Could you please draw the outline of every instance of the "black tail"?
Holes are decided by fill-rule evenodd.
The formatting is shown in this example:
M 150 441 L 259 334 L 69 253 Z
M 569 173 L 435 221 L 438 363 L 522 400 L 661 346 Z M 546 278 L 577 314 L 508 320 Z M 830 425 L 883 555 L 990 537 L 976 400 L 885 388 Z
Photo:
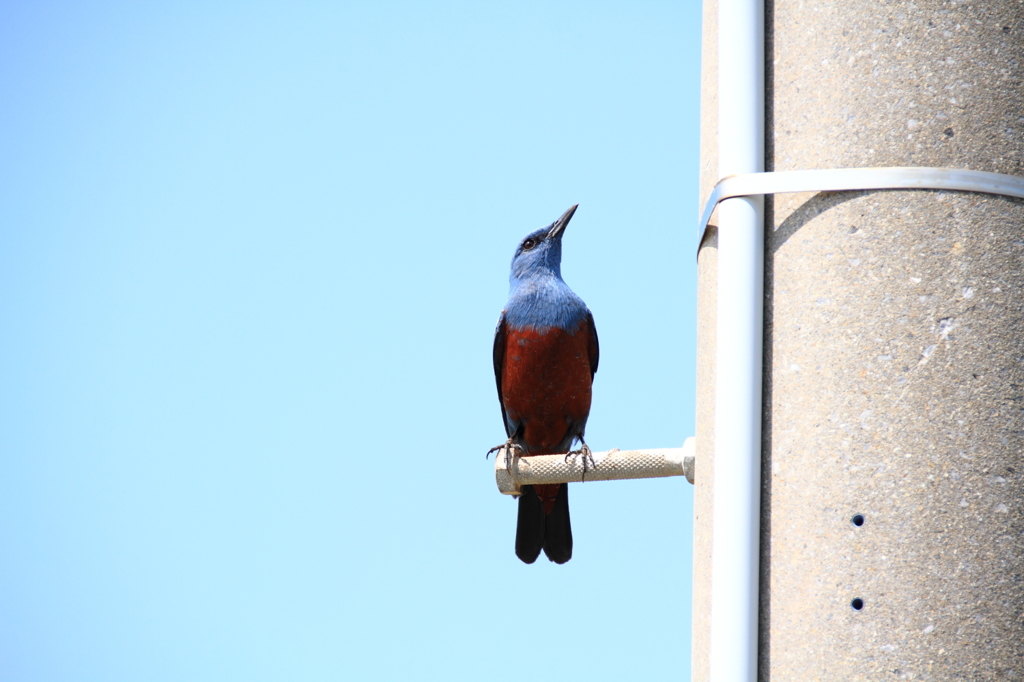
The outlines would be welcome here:
M 516 554 L 524 563 L 531 564 L 537 559 L 544 543 L 545 531 L 545 514 L 543 508 L 543 504 L 532 485 L 523 486 L 518 505 L 518 513 L 515 549 Z
M 523 486 L 522 493 L 519 499 L 517 528 L 515 549 L 517 557 L 527 564 L 535 562 L 542 548 L 550 560 L 559 564 L 567 562 L 572 557 L 572 537 L 568 501 L 567 484 L 563 483 L 559 487 L 551 514 L 545 514 L 543 503 L 532 485 Z
M 544 552 L 549 559 L 558 564 L 563 564 L 572 558 L 572 548 L 573 544 L 570 519 L 568 497 L 568 483 L 562 483 L 559 488 L 553 509 L 546 517 L 545 523 Z

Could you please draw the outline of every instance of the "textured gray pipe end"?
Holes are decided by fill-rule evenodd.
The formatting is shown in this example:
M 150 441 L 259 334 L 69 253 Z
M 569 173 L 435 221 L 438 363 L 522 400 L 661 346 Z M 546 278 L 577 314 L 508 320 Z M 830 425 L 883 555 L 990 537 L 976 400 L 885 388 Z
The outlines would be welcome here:
M 500 450 L 495 459 L 495 475 L 499 491 L 503 494 L 518 496 L 522 485 L 551 484 L 567 482 L 598 481 L 685 476 L 690 483 L 694 482 L 695 464 L 695 438 L 688 438 L 682 448 L 672 448 L 622 451 L 617 449 L 593 453 L 593 463 L 588 462 L 585 474 L 583 458 L 578 455 L 545 455 L 526 457 L 508 458 L 505 449 Z

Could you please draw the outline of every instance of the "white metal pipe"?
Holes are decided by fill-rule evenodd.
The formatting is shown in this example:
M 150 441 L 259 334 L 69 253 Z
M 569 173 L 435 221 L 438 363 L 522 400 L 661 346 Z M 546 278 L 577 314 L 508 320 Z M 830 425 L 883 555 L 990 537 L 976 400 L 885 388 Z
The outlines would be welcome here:
M 763 196 L 727 199 L 719 205 L 715 436 L 709 668 L 711 682 L 756 682 L 758 606 L 763 312 L 763 271 L 764 227 Z M 719 0 L 718 115 L 719 176 L 763 172 L 764 159 L 764 0 Z

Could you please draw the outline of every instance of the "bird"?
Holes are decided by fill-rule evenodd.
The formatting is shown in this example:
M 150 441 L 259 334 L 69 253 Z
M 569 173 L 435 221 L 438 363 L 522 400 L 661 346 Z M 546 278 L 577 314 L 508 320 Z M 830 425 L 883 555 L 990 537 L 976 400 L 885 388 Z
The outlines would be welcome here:
M 507 457 L 559 454 L 582 455 L 584 465 L 593 458 L 584 438 L 592 400 L 592 385 L 599 361 L 599 341 L 592 313 L 581 298 L 572 291 L 561 277 L 562 240 L 566 229 L 579 204 L 575 204 L 551 225 L 528 234 L 517 246 L 511 263 L 509 298 L 499 318 L 493 343 L 493 363 L 498 395 L 507 441 L 489 452 L 503 449 Z M 570 560 L 573 548 L 567 483 L 523 486 L 518 501 L 515 553 L 524 563 L 532 564 L 543 550 L 548 559 L 560 565 Z M 569 451 L 575 441 L 580 442 L 580 450 Z

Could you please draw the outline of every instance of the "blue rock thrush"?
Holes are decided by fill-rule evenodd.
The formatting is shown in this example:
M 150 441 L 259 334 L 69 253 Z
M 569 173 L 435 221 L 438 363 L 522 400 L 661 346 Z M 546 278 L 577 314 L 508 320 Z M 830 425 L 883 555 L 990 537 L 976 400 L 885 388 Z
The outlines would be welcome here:
M 585 465 L 591 453 L 583 438 L 591 404 L 592 379 L 598 367 L 599 345 L 593 317 L 586 305 L 563 281 L 560 270 L 563 233 L 578 206 L 573 206 L 551 225 L 528 235 L 517 248 L 511 264 L 510 296 L 497 325 L 493 349 L 493 362 L 500 406 L 508 439 L 504 446 L 520 457 L 566 453 L 583 456 Z M 515 553 L 524 563 L 534 563 L 542 548 L 549 559 L 562 565 L 573 555 L 567 483 L 546 485 L 524 486 L 519 500 Z M 574 441 L 579 441 L 581 449 L 568 453 Z

